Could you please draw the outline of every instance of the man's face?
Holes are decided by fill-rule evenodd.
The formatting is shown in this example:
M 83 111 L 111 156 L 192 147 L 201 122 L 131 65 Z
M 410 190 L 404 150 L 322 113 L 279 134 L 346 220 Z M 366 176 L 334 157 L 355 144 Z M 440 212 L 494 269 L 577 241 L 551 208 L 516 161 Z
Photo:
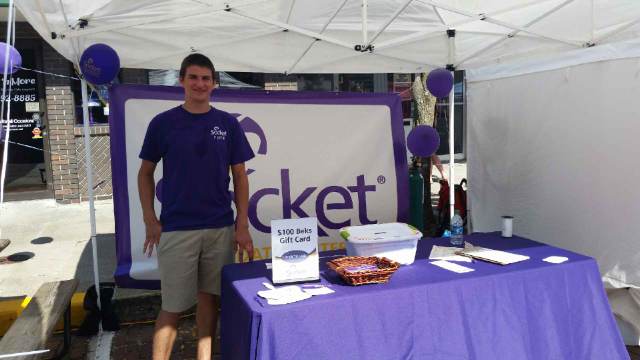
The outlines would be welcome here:
M 215 80 L 211 71 L 209 68 L 203 67 L 196 65 L 191 65 L 186 68 L 184 77 L 180 79 L 180 83 L 185 90 L 185 100 L 199 102 L 208 102 L 210 98 L 210 95 L 215 85 Z

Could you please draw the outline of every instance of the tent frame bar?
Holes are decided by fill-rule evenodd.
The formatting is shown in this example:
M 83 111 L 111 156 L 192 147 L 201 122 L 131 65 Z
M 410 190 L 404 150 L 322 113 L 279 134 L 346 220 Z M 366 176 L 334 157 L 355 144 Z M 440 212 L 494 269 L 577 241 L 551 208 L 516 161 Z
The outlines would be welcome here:
M 311 49 L 317 40 L 313 39 L 306 48 L 301 54 L 292 64 L 285 72 L 285 74 L 289 74 L 293 72 L 295 68 L 298 64 Z M 320 31 L 320 34 L 323 34 L 324 32 L 349 0 L 344 0 L 336 9 L 330 18 L 329 18 Z
M 596 44 L 627 29 L 634 26 L 639 23 L 640 23 L 640 18 L 638 18 L 612 31 L 592 40 L 592 44 Z
M 437 3 L 431 0 L 415 0 L 430 5 L 465 16 L 497 25 L 514 30 L 519 30 L 523 32 L 528 33 L 537 37 L 553 41 L 558 42 L 577 47 L 581 47 L 583 45 L 577 42 L 550 36 L 516 25 L 501 21 L 493 18 L 485 14 L 477 14 L 446 5 Z
M 391 39 L 377 45 L 376 46 L 377 49 L 386 48 L 390 48 L 403 45 L 404 44 L 420 40 L 425 40 L 442 35 L 440 32 L 432 30 L 423 30 L 425 31 L 415 32 L 411 34 L 401 36 L 394 39 Z M 443 31 L 449 28 L 455 28 L 475 21 L 479 21 L 480 19 L 476 17 L 471 17 L 467 19 L 449 24 L 445 22 L 441 15 L 438 7 L 434 5 L 430 5 L 434 10 L 441 22 Z M 544 1 L 534 1 L 524 4 L 516 6 L 511 6 L 489 13 L 493 16 L 518 9 L 524 8 L 547 1 L 556 1 L 554 0 L 546 0 Z M 457 31 L 466 33 L 469 31 L 459 30 Z
M 447 26 L 446 21 L 445 23 L 444 19 L 440 13 L 439 9 L 437 7 L 433 6 L 431 6 L 435 14 L 436 14 L 440 21 L 442 25 Z
M 362 20 L 361 18 L 362 34 L 362 44 L 368 45 L 369 44 L 368 37 L 368 5 L 367 0 L 361 0 L 362 1 L 361 14 Z
M 382 54 L 376 51 L 375 56 L 379 58 L 386 58 L 405 63 L 405 64 L 413 66 L 416 72 L 421 72 L 425 70 L 425 69 L 442 67 L 439 65 L 433 64 L 431 63 L 419 62 L 407 59 L 397 57 L 392 55 Z M 339 59 L 331 59 L 334 60 L 329 62 L 323 63 L 326 65 L 338 61 L 342 61 L 348 59 L 354 58 L 360 56 L 368 56 L 373 54 L 366 52 L 355 52 L 354 55 L 350 56 L 343 57 Z M 304 72 L 304 67 L 301 71 Z
M 7 94 L 7 80 L 12 77 L 12 73 L 9 73 L 10 46 L 15 46 L 15 9 L 14 0 L 9 0 L 5 50 L 3 67 L 2 97 L 1 102 L 0 119 L 4 119 L 5 109 L 5 102 L 7 107 L 7 111 L 6 126 L 4 131 L 0 128 L 0 133 L 4 134 L 4 141 L 0 174 L 0 214 L 2 211 L 4 200 L 4 189 L 6 177 L 9 148 L 9 144 L 11 129 L 11 118 L 10 107 L 11 101 L 5 101 L 7 95 L 11 95 L 11 85 L 10 81 Z M 2 229 L 0 226 L 0 238 L 2 235 Z M 0 127 L 4 127 L 3 126 L 0 121 Z
M 326 42 L 353 50 L 353 45 L 343 42 L 331 37 L 326 36 L 316 32 L 308 30 L 276 20 L 264 18 L 252 15 L 240 10 L 233 8 L 229 7 L 226 12 L 233 14 L 237 16 L 243 17 L 274 26 L 279 27 L 284 31 L 291 31 L 301 35 L 309 37 L 314 39 L 326 41 Z
M 43 8 L 41 1 L 42 0 L 36 0 L 38 9 L 38 11 L 41 17 L 45 28 L 48 34 L 51 34 L 52 32 L 50 26 L 46 17 L 44 13 Z
M 404 4 L 397 8 L 393 15 L 388 18 L 385 22 L 377 31 L 371 38 L 368 42 L 365 42 L 366 45 L 371 45 L 386 29 L 414 0 L 406 0 Z
M 504 36 L 503 38 L 493 42 L 473 53 L 454 65 L 457 67 L 469 60 L 476 57 L 482 53 L 496 46 L 513 37 L 521 31 L 519 30 L 515 30 L 510 33 Z M 524 25 L 525 29 L 544 19 L 570 3 L 574 2 L 576 0 L 567 0 L 562 3 L 558 5 L 537 17 Z
M 379 44 L 374 47 L 378 50 L 387 48 L 391 48 L 399 46 L 416 41 L 420 40 L 422 41 L 437 37 L 442 37 L 443 33 L 439 31 L 429 30 L 418 32 L 399 37 L 400 38 L 392 39 L 388 40 Z M 446 27 L 442 27 L 442 31 L 446 31 Z
M 288 15 L 287 13 L 286 23 L 289 23 L 290 21 L 291 14 L 293 13 L 293 9 L 296 3 L 296 0 L 292 0 L 290 5 L 289 8 Z
M 527 3 L 509 6 L 495 11 L 488 12 L 483 15 L 487 16 L 492 17 L 506 13 L 516 10 L 521 10 L 535 5 L 539 5 L 543 3 L 550 2 L 556 2 L 559 0 L 534 0 Z M 479 21 L 481 19 L 473 18 L 462 20 L 456 22 L 452 22 L 449 26 L 454 27 L 458 27 L 475 21 Z
M 121 30 L 142 25 L 152 24 L 178 18 L 184 19 L 189 17 L 209 14 L 224 11 L 228 11 L 228 5 L 225 5 L 212 8 L 208 6 L 204 9 L 200 7 L 195 10 L 186 11 L 182 13 L 151 17 L 145 20 L 134 20 L 111 25 L 106 25 L 93 28 L 76 29 L 69 29 L 73 31 L 59 33 L 57 39 L 83 37 L 108 31 Z M 267 0 L 258 0 L 252 2 L 238 5 L 238 7 L 250 6 L 259 3 L 265 2 Z
M 83 114 L 83 132 L 85 151 L 85 168 L 87 179 L 87 193 L 89 204 L 89 215 L 91 235 L 92 257 L 94 284 L 96 292 L 97 304 L 98 310 L 102 309 L 100 281 L 99 274 L 99 265 L 96 234 L 96 228 L 95 205 L 93 173 L 90 138 L 88 104 L 87 83 L 80 71 L 80 64 L 79 39 L 68 39 L 71 45 L 75 56 L 73 63 L 81 80 L 81 90 Z M 59 5 L 65 21 L 68 27 L 71 28 L 62 0 L 59 0 Z M 101 334 L 103 329 L 101 322 L 98 328 Z
M 143 62 L 135 63 L 128 67 L 135 68 L 144 65 L 151 61 L 156 61 L 165 58 L 170 57 L 175 55 L 186 54 L 191 51 L 197 51 L 201 49 L 206 49 L 210 47 L 216 46 L 220 46 L 236 42 L 241 41 L 249 40 L 261 37 L 270 35 L 281 32 L 281 30 L 271 30 L 258 34 L 239 39 L 228 40 L 222 41 L 212 42 L 199 46 L 196 48 L 190 48 L 163 54 L 160 56 L 151 59 L 147 59 Z M 218 55 L 215 57 L 218 58 Z

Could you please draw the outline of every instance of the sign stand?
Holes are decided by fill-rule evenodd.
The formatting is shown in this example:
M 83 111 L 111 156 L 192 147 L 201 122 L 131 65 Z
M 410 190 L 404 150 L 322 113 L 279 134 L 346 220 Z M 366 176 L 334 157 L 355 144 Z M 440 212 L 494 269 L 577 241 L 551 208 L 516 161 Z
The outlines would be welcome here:
M 272 282 L 276 284 L 311 281 L 319 281 L 318 231 L 317 218 L 311 218 L 271 220 L 272 271 Z

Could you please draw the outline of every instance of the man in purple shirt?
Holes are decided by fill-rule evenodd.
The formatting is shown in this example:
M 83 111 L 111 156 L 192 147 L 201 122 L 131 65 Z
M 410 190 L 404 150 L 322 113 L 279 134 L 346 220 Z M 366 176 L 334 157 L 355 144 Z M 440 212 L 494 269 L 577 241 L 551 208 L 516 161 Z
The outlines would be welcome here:
M 223 265 L 233 262 L 235 248 L 241 261 L 246 250 L 249 260 L 253 260 L 253 244 L 248 228 L 248 183 L 244 162 L 250 160 L 254 154 L 236 118 L 225 112 L 210 106 L 210 97 L 215 85 L 215 69 L 209 58 L 200 54 L 191 54 L 182 61 L 179 80 L 185 91 L 185 103 L 158 115 L 150 122 L 140 154 L 142 161 L 138 176 L 138 185 L 146 232 L 143 252 L 150 256 L 156 246 L 161 281 L 162 309 L 157 317 L 153 345 L 153 359 L 169 359 L 177 331 L 179 314 L 197 303 L 196 319 L 198 331 L 198 359 L 210 359 L 215 338 L 220 292 L 220 273 Z M 159 220 L 154 209 L 154 171 L 159 160 L 163 160 L 162 208 Z M 233 179 L 237 215 L 234 221 L 229 184 L 230 180 L 229 171 Z

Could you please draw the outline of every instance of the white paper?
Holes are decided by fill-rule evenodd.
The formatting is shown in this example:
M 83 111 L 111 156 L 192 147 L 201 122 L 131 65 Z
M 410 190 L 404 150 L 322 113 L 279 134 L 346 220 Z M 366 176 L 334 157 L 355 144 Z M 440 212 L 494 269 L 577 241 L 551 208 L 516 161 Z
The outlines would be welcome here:
M 272 264 L 271 262 L 267 262 L 265 263 L 266 269 L 272 269 Z
M 454 252 L 462 250 L 458 247 L 448 247 L 433 245 L 431 252 L 428 259 L 436 259 L 449 261 L 472 262 L 472 259 L 468 257 L 458 255 Z
M 268 288 L 268 290 L 258 291 L 257 294 L 261 297 L 266 299 L 269 305 L 282 305 L 296 302 L 310 298 L 313 296 L 326 295 L 336 292 L 335 291 L 326 286 L 319 284 L 304 284 L 300 286 L 296 285 L 292 285 L 280 287 L 275 287 L 271 284 L 265 282 L 263 285 Z
M 292 285 L 268 290 L 258 291 L 257 294 L 263 298 L 267 299 L 268 304 L 273 305 L 280 305 L 287 304 L 307 299 L 312 297 L 312 295 L 305 292 L 298 286 Z
M 471 255 L 475 258 L 505 265 L 515 263 L 529 259 L 529 257 L 524 255 L 516 254 L 503 251 L 480 247 L 474 247 L 472 248 L 465 248 L 463 253 Z
M 568 261 L 568 259 L 567 257 L 559 256 L 550 256 L 542 260 L 550 263 L 559 264 Z
M 458 273 L 465 273 L 469 272 L 474 271 L 474 269 L 463 266 L 443 260 L 439 260 L 431 262 L 431 264 L 435 265 L 444 269 Z
M 307 299 L 312 297 L 312 295 L 307 294 L 301 291 L 301 295 L 293 297 L 284 298 L 278 299 L 268 299 L 267 302 L 270 305 L 284 305 L 296 302 Z
M 302 285 L 302 289 L 305 293 L 313 295 L 313 296 L 324 295 L 330 294 L 335 292 L 335 291 L 326 286 L 322 285 Z

